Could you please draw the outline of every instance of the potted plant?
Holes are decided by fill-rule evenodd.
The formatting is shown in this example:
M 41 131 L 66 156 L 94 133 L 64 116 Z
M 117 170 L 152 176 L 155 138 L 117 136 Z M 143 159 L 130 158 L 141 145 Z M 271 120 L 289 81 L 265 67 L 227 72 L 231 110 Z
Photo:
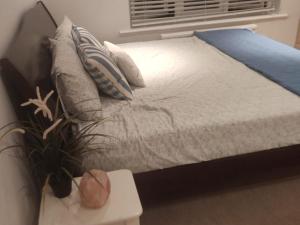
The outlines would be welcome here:
M 95 134 L 91 132 L 103 120 L 96 120 L 87 122 L 79 131 L 77 127 L 78 121 L 77 119 L 78 115 L 68 116 L 64 113 L 60 113 L 60 101 L 58 97 L 54 111 L 51 111 L 47 104 L 48 101 L 54 92 L 50 91 L 43 99 L 38 86 L 36 90 L 37 99 L 29 99 L 29 100 L 21 105 L 21 107 L 33 107 L 34 110 L 26 116 L 27 120 L 10 123 L 0 129 L 4 133 L 0 136 L 0 140 L 13 133 L 21 133 L 24 137 L 26 144 L 17 144 L 5 147 L 1 152 L 14 148 L 19 148 L 23 150 L 26 158 L 29 162 L 30 168 L 34 177 L 39 190 L 43 193 L 43 187 L 50 185 L 55 196 L 61 198 L 68 196 L 71 191 L 73 177 L 82 174 L 82 157 L 92 151 L 99 151 L 104 149 L 102 144 L 93 143 L 93 147 L 91 150 L 88 146 L 99 136 L 106 137 L 108 136 L 99 133 Z

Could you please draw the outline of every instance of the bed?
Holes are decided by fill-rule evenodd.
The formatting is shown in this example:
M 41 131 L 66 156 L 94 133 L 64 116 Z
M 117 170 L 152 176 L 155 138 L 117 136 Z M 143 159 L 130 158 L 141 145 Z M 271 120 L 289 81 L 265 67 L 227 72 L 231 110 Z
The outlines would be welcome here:
M 271 169 L 277 167 L 297 165 L 300 159 L 299 145 L 300 141 L 300 101 L 299 97 L 218 50 L 214 47 L 195 37 L 182 38 L 122 44 L 120 45 L 134 60 L 142 72 L 147 85 L 147 88 L 135 88 L 133 101 L 121 101 L 101 96 L 104 116 L 112 118 L 97 128 L 100 132 L 115 137 L 112 149 L 88 156 L 84 161 L 86 168 L 99 168 L 107 170 L 113 170 L 123 168 L 131 169 L 136 175 L 136 180 L 142 183 L 146 181 L 151 183 L 150 178 L 163 176 L 162 180 L 178 179 L 179 174 L 197 174 L 212 177 L 222 176 L 233 177 L 238 173 L 247 174 L 246 170 Z M 42 3 L 38 3 L 39 9 L 45 11 L 42 16 L 47 18 L 44 23 L 52 23 L 50 32 L 43 33 L 42 37 L 48 37 L 54 35 L 53 26 L 56 26 L 50 14 L 46 11 Z M 8 56 L 11 62 L 19 69 L 19 57 L 16 61 L 11 55 L 17 53 L 12 49 Z M 22 46 L 23 51 L 28 51 L 27 46 Z M 4 59 L 1 67 L 6 68 Z
M 103 167 L 109 170 L 121 168 L 129 168 L 135 172 L 142 172 L 207 161 L 269 149 L 293 145 L 300 143 L 300 100 L 298 96 L 269 80 L 196 37 L 183 38 L 124 44 L 120 45 L 133 57 L 141 71 L 148 87 L 134 90 L 134 101 L 127 102 L 115 100 L 111 98 L 101 98 L 105 116 L 112 118 L 99 127 L 99 131 L 117 138 L 112 150 L 103 152 L 99 157 L 92 156 L 86 161 L 88 166 L 95 167 Z

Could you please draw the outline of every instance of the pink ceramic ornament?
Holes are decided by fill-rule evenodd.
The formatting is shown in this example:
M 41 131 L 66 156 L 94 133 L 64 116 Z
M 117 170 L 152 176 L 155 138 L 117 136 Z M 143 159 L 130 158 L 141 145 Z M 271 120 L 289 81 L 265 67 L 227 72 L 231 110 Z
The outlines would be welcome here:
M 80 187 L 80 191 L 81 203 L 82 205 L 88 208 L 101 208 L 106 202 L 109 196 L 110 192 L 110 182 L 106 172 L 99 170 L 95 170 L 95 169 L 88 172 L 85 172 L 80 182 L 79 189 Z

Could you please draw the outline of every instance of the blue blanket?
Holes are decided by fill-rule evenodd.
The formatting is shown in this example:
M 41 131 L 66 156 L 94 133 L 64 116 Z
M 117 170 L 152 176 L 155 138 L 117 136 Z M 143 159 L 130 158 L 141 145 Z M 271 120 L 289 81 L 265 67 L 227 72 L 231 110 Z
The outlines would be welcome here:
M 300 96 L 300 51 L 291 47 L 273 40 L 264 36 L 255 33 L 246 29 L 231 29 L 229 30 L 219 30 L 203 32 L 194 32 L 197 37 L 214 46 L 226 54 L 237 60 L 263 75 L 269 79 L 275 82 L 294 93 Z

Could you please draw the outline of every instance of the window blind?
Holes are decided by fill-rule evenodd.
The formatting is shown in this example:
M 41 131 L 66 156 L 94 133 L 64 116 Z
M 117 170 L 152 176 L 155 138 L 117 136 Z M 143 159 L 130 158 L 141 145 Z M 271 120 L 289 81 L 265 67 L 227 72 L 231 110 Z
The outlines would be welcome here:
M 276 0 L 129 0 L 130 7 L 131 25 L 133 27 L 141 27 L 158 25 L 179 23 L 183 22 L 200 21 L 218 19 L 230 17 L 231 18 L 253 15 L 267 14 L 276 11 Z

